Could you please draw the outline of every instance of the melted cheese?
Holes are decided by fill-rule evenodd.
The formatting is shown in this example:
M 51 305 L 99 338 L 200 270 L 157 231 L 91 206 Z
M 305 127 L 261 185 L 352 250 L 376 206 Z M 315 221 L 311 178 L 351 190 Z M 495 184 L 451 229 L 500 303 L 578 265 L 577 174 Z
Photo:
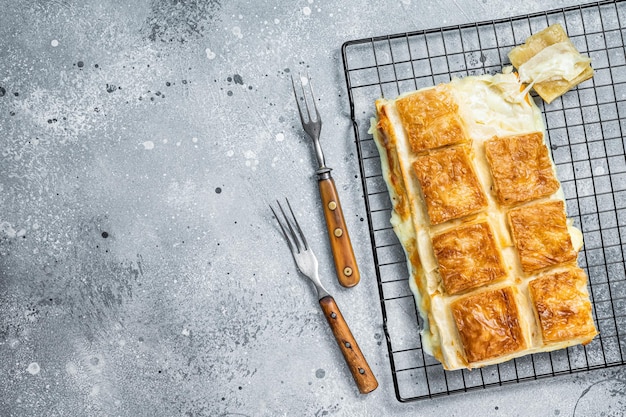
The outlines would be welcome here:
M 540 83 L 548 81 L 565 80 L 570 83 L 584 72 L 591 62 L 590 58 L 581 55 L 572 44 L 569 40 L 553 44 L 543 49 L 519 67 L 518 72 L 521 82 L 529 84 Z

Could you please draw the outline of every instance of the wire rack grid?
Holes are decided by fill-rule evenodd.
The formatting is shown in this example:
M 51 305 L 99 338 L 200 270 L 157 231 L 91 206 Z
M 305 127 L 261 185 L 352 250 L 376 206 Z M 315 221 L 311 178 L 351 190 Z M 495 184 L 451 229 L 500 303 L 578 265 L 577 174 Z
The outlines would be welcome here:
M 505 19 L 349 41 L 341 47 L 353 123 L 385 332 L 396 396 L 401 402 L 430 398 L 506 384 L 626 364 L 626 265 L 623 253 L 626 240 L 626 162 L 624 136 L 626 132 L 626 0 L 595 3 Z M 530 355 L 504 363 L 475 370 L 444 371 L 440 363 L 423 351 L 419 334 L 422 324 L 409 286 L 405 255 L 390 225 L 391 204 L 382 174 L 376 146 L 368 130 L 374 113 L 374 101 L 380 97 L 394 97 L 405 92 L 449 81 L 456 77 L 500 72 L 509 62 L 507 53 L 529 36 L 553 23 L 561 23 L 580 52 L 591 57 L 595 76 L 548 105 L 536 99 L 546 122 L 548 140 L 566 198 L 568 215 L 583 232 L 585 244 L 578 261 L 588 274 L 594 316 L 600 335 L 586 346 L 576 346 L 557 351 Z

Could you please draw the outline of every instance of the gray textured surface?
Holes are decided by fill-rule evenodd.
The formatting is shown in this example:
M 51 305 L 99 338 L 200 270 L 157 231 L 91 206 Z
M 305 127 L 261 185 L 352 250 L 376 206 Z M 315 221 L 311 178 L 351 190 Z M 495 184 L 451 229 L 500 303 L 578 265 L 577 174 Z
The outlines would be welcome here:
M 136 1 L 130 6 L 116 0 L 76 2 L 59 0 L 29 2 L 3 1 L 0 22 L 0 182 L 0 416 L 94 416 L 345 415 L 554 416 L 621 415 L 625 414 L 626 371 L 618 368 L 522 384 L 410 404 L 399 404 L 394 396 L 371 255 L 340 54 L 341 43 L 351 39 L 540 11 L 544 2 L 476 1 L 444 0 L 434 3 L 412 0 L 369 3 L 354 1 Z M 346 291 L 336 283 L 312 169 L 314 154 L 301 132 L 290 89 L 289 75 L 306 70 L 314 77 L 324 123 L 323 144 L 339 190 L 362 273 L 362 284 Z M 299 276 L 269 214 L 268 201 L 289 195 L 320 261 L 322 280 L 334 295 L 379 380 L 381 388 L 367 396 L 359 396 L 317 304 L 311 287 Z M 575 2 L 554 1 L 554 8 Z

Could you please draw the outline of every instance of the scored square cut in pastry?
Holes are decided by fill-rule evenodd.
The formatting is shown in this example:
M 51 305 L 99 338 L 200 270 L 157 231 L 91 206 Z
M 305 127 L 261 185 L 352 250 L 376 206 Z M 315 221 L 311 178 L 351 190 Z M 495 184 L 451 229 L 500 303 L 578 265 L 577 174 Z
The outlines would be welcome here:
M 548 150 L 541 131 L 528 134 L 504 137 L 497 137 L 485 143 L 485 153 L 493 177 L 494 189 L 498 202 L 503 205 L 512 205 L 537 199 L 552 194 L 558 190 L 560 185 L 555 176 Z
M 587 277 L 584 270 L 573 267 L 566 270 L 548 274 L 533 280 L 529 282 L 529 290 L 539 322 L 544 343 L 555 343 L 573 340 L 577 343 L 589 343 L 597 333 L 592 316 L 591 305 L 586 287 Z
M 518 71 L 522 82 L 532 84 L 532 88 L 548 103 L 570 90 L 570 89 L 593 76 L 593 72 L 590 59 L 580 54 L 573 44 L 562 26 L 558 23 L 550 26 L 541 31 L 534 34 L 527 39 L 524 44 L 516 47 L 509 52 L 508 56 L 512 64 Z
M 434 88 L 417 92 L 397 100 L 396 105 L 398 114 L 402 122 L 412 151 L 417 154 L 428 150 L 450 145 L 462 143 L 468 140 L 461 121 L 458 115 L 458 107 L 445 85 L 441 85 Z
M 577 257 L 577 253 L 573 247 L 567 224 L 564 202 L 560 200 L 556 200 L 525 205 L 508 211 L 508 218 L 514 243 L 518 253 L 523 271 L 529 273 L 554 265 L 575 261 Z
M 436 235 L 432 239 L 433 250 L 437 261 L 444 289 L 447 294 L 454 295 L 497 281 L 505 277 L 506 273 L 490 224 L 486 221 L 474 224 L 463 225 Z
M 527 344 L 524 338 L 521 327 L 518 307 L 514 293 L 514 286 L 505 288 L 475 293 L 459 299 L 451 304 L 451 308 L 456 325 L 464 350 L 467 359 L 469 363 L 484 361 L 496 357 L 511 354 L 525 348 Z
M 426 155 L 420 157 L 412 164 L 423 193 L 431 224 L 438 224 L 475 213 L 487 207 L 487 199 L 481 187 L 465 147 L 460 146 L 433 151 Z

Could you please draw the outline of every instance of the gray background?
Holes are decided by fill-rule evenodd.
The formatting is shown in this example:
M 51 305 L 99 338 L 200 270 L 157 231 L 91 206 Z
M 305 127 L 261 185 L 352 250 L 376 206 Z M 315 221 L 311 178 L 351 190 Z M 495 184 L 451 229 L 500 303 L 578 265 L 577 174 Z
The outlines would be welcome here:
M 341 43 L 352 39 L 504 17 L 574 4 L 570 1 L 538 2 L 440 0 L 436 2 L 409 0 L 380 2 L 307 0 L 289 1 L 53 1 L 3 1 L 0 7 L 0 384 L 0 416 L 186 416 L 343 415 L 552 416 L 623 415 L 626 411 L 626 370 L 615 368 L 407 404 L 396 402 L 382 323 L 340 51 Z M 314 175 L 312 148 L 300 129 L 290 84 L 290 75 L 308 71 L 314 80 L 324 124 L 322 144 L 339 190 L 363 279 L 356 288 L 344 289 L 336 282 Z M 288 195 L 320 261 L 321 279 L 334 295 L 381 385 L 368 396 L 359 395 L 308 283 L 300 277 L 269 213 L 268 202 Z

